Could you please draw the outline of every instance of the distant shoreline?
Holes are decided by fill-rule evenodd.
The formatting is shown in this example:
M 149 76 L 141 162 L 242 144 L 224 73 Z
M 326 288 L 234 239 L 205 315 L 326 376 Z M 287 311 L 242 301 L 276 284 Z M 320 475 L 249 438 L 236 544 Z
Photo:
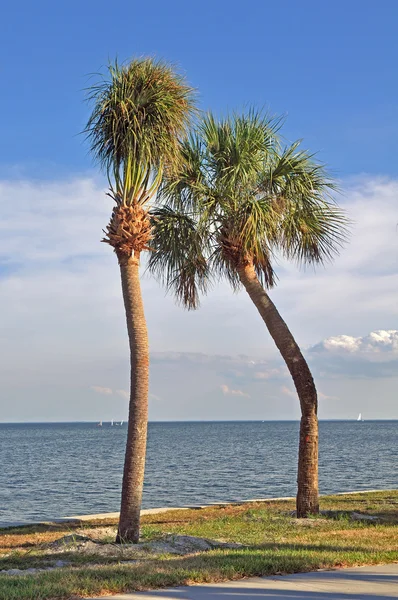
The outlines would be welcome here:
M 299 423 L 301 419 L 258 419 L 256 420 L 165 420 L 153 420 L 147 422 L 150 424 L 174 424 L 221 423 Z M 94 425 L 98 424 L 98 420 L 91 421 L 4 421 L 0 421 L 0 426 L 5 425 L 68 425 L 81 424 Z M 350 423 L 357 422 L 357 418 L 348 419 L 348 418 L 340 419 L 319 419 L 319 422 L 346 422 Z M 369 419 L 371 418 L 362 420 L 362 423 L 371 422 L 398 422 L 398 418 L 382 419 Z M 101 421 L 105 424 L 108 424 L 112 421 L 109 419 Z M 126 429 L 127 424 L 127 419 L 124 419 L 124 425 Z
M 171 506 L 143 509 L 141 511 L 141 515 L 154 515 L 174 511 L 200 510 L 230 506 L 239 506 L 247 504 L 272 502 L 295 501 L 295 496 L 282 496 L 284 497 L 258 498 L 235 501 L 222 501 L 205 504 L 198 504 L 175 507 Z M 81 522 L 106 520 L 119 518 L 119 512 L 108 512 L 106 513 L 76 515 L 58 518 L 37 521 L 27 522 L 16 521 L 4 524 L 6 522 L 0 522 L 0 529 L 7 529 L 15 527 L 26 527 L 42 525 L 76 523 Z M 375 493 L 384 493 L 397 492 L 398 489 L 393 488 L 389 489 L 371 489 L 342 492 L 338 492 L 331 494 L 320 494 L 319 497 L 324 498 L 334 496 L 342 496 Z

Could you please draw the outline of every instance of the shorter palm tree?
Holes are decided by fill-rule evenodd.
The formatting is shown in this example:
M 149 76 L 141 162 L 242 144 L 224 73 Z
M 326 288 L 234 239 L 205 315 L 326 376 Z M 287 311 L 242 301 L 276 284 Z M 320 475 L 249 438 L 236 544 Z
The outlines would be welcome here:
M 269 291 L 277 283 L 274 265 L 277 255 L 305 264 L 317 264 L 331 259 L 345 238 L 347 221 L 342 210 L 337 207 L 329 194 L 336 187 L 320 164 L 296 143 L 286 148 L 281 147 L 278 132 L 280 121 L 252 112 L 218 121 L 208 114 L 195 132 L 181 146 L 182 164 L 178 172 L 164 179 L 162 191 L 169 205 L 153 215 L 154 233 L 149 267 L 176 295 L 187 308 L 197 308 L 200 293 L 206 291 L 211 278 L 225 277 L 236 291 L 243 285 L 263 320 L 290 372 L 300 400 L 301 414 L 298 473 L 297 515 L 301 517 L 318 512 L 318 446 L 317 393 L 310 369 L 295 339 L 270 298 Z
M 91 89 L 90 99 L 94 105 L 86 130 L 93 154 L 108 175 L 110 188 L 109 195 L 115 204 L 103 241 L 114 249 L 119 264 L 130 348 L 131 385 L 127 441 L 124 468 L 120 517 L 117 541 L 137 542 L 139 538 L 140 518 L 146 451 L 148 407 L 149 348 L 146 322 L 140 284 L 140 259 L 142 252 L 149 249 L 152 232 L 152 226 L 149 212 L 165 169 L 172 170 L 180 158 L 178 137 L 184 135 L 193 108 L 191 87 L 166 64 L 145 58 L 134 60 L 123 66 L 116 64 L 109 66 L 109 77 Z

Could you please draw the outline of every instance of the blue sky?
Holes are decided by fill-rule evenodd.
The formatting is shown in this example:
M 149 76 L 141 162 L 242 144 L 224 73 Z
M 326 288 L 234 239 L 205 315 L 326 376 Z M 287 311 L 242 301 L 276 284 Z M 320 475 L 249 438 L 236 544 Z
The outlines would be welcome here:
M 2 6 L 0 111 L 2 116 L 0 152 L 0 341 L 1 421 L 124 420 L 127 414 L 128 378 L 128 348 L 118 269 L 114 255 L 100 240 L 112 208 L 103 180 L 93 166 L 80 132 L 89 114 L 83 91 L 90 81 L 88 77 L 117 56 L 121 61 L 139 55 L 154 55 L 175 63 L 199 94 L 200 108 L 219 114 L 255 105 L 287 117 L 283 133 L 288 141 L 304 138 L 304 145 L 319 156 L 341 180 L 343 204 L 353 222 L 351 242 L 328 268 L 303 272 L 285 262 L 278 265 L 279 284 L 271 295 L 312 365 L 319 392 L 320 418 L 356 418 L 360 411 L 365 418 L 397 418 L 398 356 L 398 151 L 398 35 L 398 4 L 395 0 L 297 1 L 275 2 L 254 0 L 245 3 L 222 0 L 137 2 L 92 0 L 44 1 L 19 0 Z M 151 349 L 150 418 L 156 420 L 223 419 L 297 419 L 300 414 L 297 396 L 273 343 L 244 292 L 234 295 L 225 283 L 216 287 L 196 312 L 184 313 L 153 279 L 142 278 Z
M 88 74 L 95 72 L 116 56 L 123 60 L 136 55 L 155 55 L 174 62 L 200 92 L 200 108 L 223 112 L 253 104 L 269 107 L 272 112 L 287 115 L 285 134 L 291 140 L 300 138 L 341 176 L 361 173 L 397 175 L 398 125 L 398 80 L 397 76 L 398 44 L 396 32 L 398 5 L 395 0 L 357 0 L 326 2 L 304 0 L 281 3 L 259 0 L 243 3 L 223 0 L 194 2 L 153 0 L 150 4 L 142 2 L 91 0 L 62 2 L 21 0 L 7 3 L 2 7 L 1 60 L 2 93 L 0 99 L 2 119 L 2 142 L 0 146 L 0 172 L 8 177 L 19 177 L 21 173 L 32 177 L 51 178 L 91 168 L 91 162 L 79 133 L 89 112 L 83 101 Z

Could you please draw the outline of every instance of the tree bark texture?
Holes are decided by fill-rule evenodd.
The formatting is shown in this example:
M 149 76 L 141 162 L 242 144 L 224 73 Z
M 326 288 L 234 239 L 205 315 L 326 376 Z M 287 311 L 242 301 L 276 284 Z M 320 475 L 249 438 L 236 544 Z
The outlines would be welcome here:
M 144 311 L 139 273 L 139 256 L 130 257 L 118 256 L 121 274 L 121 280 L 126 316 L 130 350 L 131 382 L 127 440 L 125 457 L 120 517 L 116 542 L 138 542 L 140 531 L 140 516 L 145 468 L 147 433 L 148 409 L 149 352 L 147 328 Z
M 300 400 L 301 416 L 298 467 L 298 487 L 296 504 L 297 512 L 297 517 L 302 518 L 319 512 L 318 485 L 318 442 L 317 393 L 313 378 L 306 361 L 292 334 L 257 277 L 253 264 L 249 263 L 239 267 L 238 271 L 240 279 L 251 299 L 257 308 L 286 364 L 291 375 Z

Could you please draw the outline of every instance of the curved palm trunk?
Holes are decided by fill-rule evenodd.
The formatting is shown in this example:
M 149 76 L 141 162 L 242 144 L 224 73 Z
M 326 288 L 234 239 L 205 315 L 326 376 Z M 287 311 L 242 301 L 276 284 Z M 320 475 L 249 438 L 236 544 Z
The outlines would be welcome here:
M 139 541 L 140 526 L 140 516 L 145 467 L 148 411 L 149 351 L 147 329 L 141 292 L 139 273 L 139 253 L 138 256 L 127 257 L 122 255 L 118 255 L 121 274 L 122 289 L 125 308 L 130 349 L 131 381 L 128 428 L 123 480 L 120 517 L 116 542 L 120 543 L 126 541 L 135 543 Z
M 238 269 L 240 279 L 251 299 L 257 308 L 285 362 L 291 374 L 300 400 L 301 412 L 298 470 L 297 517 L 305 517 L 319 512 L 318 489 L 318 430 L 317 407 L 317 394 L 313 378 L 306 361 L 286 324 L 258 279 L 253 264 L 247 264 Z

